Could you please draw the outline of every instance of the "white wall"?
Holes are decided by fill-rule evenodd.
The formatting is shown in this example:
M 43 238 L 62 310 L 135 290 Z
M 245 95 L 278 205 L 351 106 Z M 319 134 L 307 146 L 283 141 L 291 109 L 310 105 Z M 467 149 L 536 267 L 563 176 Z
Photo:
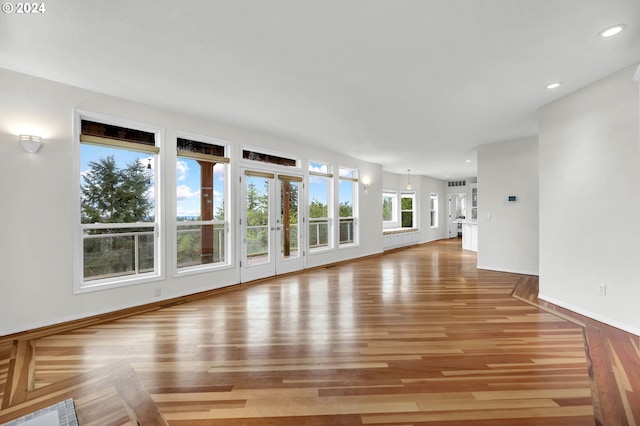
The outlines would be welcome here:
M 538 258 L 538 223 L 539 219 L 538 184 L 538 145 L 537 136 L 521 140 L 481 145 L 478 150 L 478 268 L 537 275 L 539 271 Z M 506 201 L 510 194 L 518 198 L 516 203 Z
M 640 113 L 638 84 L 632 80 L 637 65 L 620 71 L 540 109 L 539 157 L 540 170 L 540 297 L 546 300 L 640 335 L 640 317 L 638 310 L 640 299 L 640 222 L 637 217 L 640 210 Z M 606 285 L 606 296 L 600 296 L 598 290 L 600 284 Z
M 381 252 L 382 248 L 380 194 L 382 190 L 382 170 L 380 166 L 307 145 L 302 141 L 289 141 L 245 129 L 225 125 L 0 69 L 0 193 L 2 200 L 0 217 L 0 335 L 6 334 L 159 300 L 153 297 L 154 289 L 160 287 L 163 299 L 184 295 L 237 283 L 239 279 L 238 257 L 240 248 L 236 245 L 234 267 L 226 270 L 174 278 L 171 266 L 173 234 L 169 228 L 163 230 L 166 240 L 166 277 L 163 281 L 76 295 L 72 293 L 74 230 L 73 212 L 78 206 L 72 184 L 74 167 L 72 121 L 74 108 L 155 125 L 165 129 L 165 153 L 175 149 L 174 131 L 179 130 L 227 140 L 233 143 L 234 153 L 231 164 L 232 182 L 237 182 L 239 153 L 243 144 L 291 154 L 302 159 L 304 165 L 308 158 L 359 169 L 362 177 L 367 176 L 372 183 L 366 194 L 361 187 L 359 192 L 361 243 L 356 247 L 325 252 L 308 256 L 306 266 L 314 266 Z M 175 200 L 175 172 L 168 160 L 162 189 L 168 215 Z M 45 139 L 44 145 L 37 154 L 27 154 L 17 140 L 17 134 L 38 134 Z M 237 188 L 232 186 L 231 203 L 237 205 Z M 232 233 L 238 242 L 238 228 L 234 225 Z

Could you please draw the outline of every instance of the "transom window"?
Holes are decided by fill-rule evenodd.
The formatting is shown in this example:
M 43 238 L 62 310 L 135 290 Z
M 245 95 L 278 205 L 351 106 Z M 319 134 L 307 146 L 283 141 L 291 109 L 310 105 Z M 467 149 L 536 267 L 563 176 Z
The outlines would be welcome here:
M 293 158 L 289 158 L 273 154 L 252 150 L 244 149 L 243 152 L 243 159 L 260 162 L 278 165 L 288 167 L 298 167 L 298 161 Z

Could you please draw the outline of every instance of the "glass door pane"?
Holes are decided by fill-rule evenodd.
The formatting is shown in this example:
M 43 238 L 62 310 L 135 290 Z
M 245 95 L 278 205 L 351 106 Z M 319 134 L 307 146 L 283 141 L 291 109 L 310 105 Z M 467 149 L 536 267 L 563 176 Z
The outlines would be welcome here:
M 300 257 L 299 209 L 299 182 L 295 181 L 287 180 L 280 178 L 280 217 L 278 221 L 278 228 L 280 228 L 280 238 L 281 242 L 280 259 L 283 260 L 296 258 Z
M 246 232 L 245 236 L 246 242 L 246 260 L 248 266 L 270 263 L 271 255 L 270 222 L 269 218 L 270 210 L 270 192 L 272 179 L 260 176 L 246 176 L 246 197 L 245 201 L 246 211 Z
M 273 172 L 243 169 L 242 173 L 244 181 L 241 198 L 243 204 L 242 211 L 244 216 L 241 223 L 243 231 L 241 273 L 241 281 L 245 282 L 303 269 L 304 265 L 304 253 L 301 247 L 305 231 L 299 229 L 299 224 L 304 223 L 299 203 L 303 191 L 302 176 L 282 175 Z

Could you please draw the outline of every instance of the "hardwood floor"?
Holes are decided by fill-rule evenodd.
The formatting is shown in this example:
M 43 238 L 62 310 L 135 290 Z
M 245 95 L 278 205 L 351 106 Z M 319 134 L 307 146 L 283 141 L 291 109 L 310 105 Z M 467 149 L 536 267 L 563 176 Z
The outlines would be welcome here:
M 640 423 L 640 354 L 638 338 L 537 300 L 537 277 L 477 270 L 475 253 L 461 250 L 459 239 L 432 243 L 320 269 L 310 270 L 228 290 L 200 300 L 43 337 L 0 340 L 0 423 L 67 398 L 74 398 L 80 425 L 435 425 L 636 425 Z

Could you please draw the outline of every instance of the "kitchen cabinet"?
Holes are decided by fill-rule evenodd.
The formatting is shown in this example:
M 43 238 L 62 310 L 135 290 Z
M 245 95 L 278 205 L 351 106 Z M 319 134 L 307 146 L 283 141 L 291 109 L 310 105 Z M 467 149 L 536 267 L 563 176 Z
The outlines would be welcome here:
M 476 251 L 477 253 L 478 247 L 478 227 L 477 222 L 462 222 L 462 248 L 466 250 Z

